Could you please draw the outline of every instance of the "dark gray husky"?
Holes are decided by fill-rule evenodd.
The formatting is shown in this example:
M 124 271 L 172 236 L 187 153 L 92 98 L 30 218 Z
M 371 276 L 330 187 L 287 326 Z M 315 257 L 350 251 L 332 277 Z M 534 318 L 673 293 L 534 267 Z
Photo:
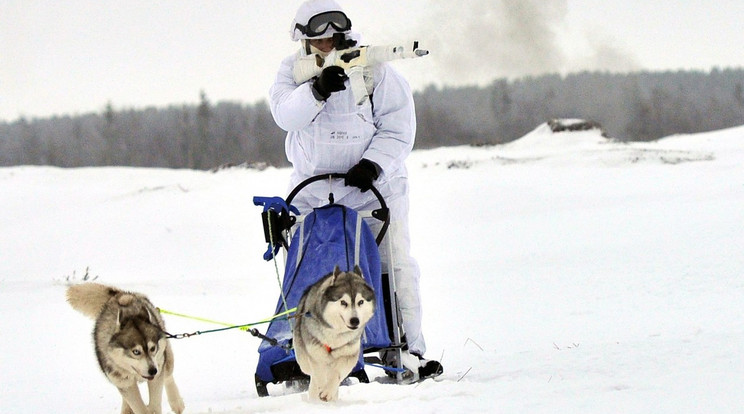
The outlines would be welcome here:
M 309 288 L 301 298 L 296 312 L 298 316 L 293 327 L 293 342 L 297 361 L 302 371 L 311 377 L 308 396 L 312 400 L 333 401 L 337 400 L 340 383 L 346 378 L 358 361 L 361 349 L 361 340 L 365 326 L 374 314 L 375 306 L 375 295 L 373 290 L 365 281 L 358 266 L 351 272 L 342 272 L 337 265 L 332 273 L 324 277 Z

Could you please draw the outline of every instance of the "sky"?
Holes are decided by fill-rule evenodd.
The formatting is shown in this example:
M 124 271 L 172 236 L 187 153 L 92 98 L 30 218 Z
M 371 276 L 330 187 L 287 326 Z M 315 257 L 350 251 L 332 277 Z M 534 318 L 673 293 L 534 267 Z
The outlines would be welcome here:
M 266 98 L 281 59 L 294 52 L 298 46 L 289 39 L 288 30 L 300 1 L 236 0 L 3 0 L 0 4 L 0 121 L 13 121 L 22 116 L 28 118 L 101 112 L 109 102 L 116 109 L 198 103 L 201 90 L 211 102 L 227 101 L 253 103 Z M 484 85 L 496 79 L 593 70 L 625 72 L 640 70 L 666 70 L 744 67 L 744 40 L 739 19 L 744 15 L 744 1 L 723 0 L 713 3 L 696 0 L 676 0 L 607 2 L 592 0 L 472 0 L 461 2 L 442 0 L 375 1 L 339 0 L 366 44 L 410 46 L 415 39 L 432 54 L 421 59 L 393 63 L 408 79 L 415 91 L 432 84 L 439 86 Z

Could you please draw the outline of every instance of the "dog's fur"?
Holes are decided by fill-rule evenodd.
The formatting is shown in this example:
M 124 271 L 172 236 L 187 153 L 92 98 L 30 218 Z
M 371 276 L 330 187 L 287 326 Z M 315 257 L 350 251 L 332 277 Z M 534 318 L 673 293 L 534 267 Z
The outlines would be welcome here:
M 116 288 L 96 283 L 84 283 L 69 287 L 67 291 L 67 300 L 73 308 L 96 320 L 93 336 L 96 355 L 101 369 L 111 383 L 116 386 L 122 397 L 122 414 L 160 414 L 162 410 L 162 393 L 165 388 L 170 407 L 175 413 L 180 414 L 184 409 L 184 404 L 173 378 L 174 356 L 166 335 L 163 321 L 158 311 L 143 294 L 122 291 Z M 150 403 L 146 406 L 140 393 L 138 382 L 147 381 Z
M 356 265 L 353 272 L 341 272 L 337 266 L 331 274 L 327 275 L 313 285 L 303 294 L 297 309 L 297 317 L 293 330 L 293 342 L 297 361 L 302 371 L 311 377 L 309 388 L 310 400 L 337 401 L 340 383 L 346 378 L 358 361 L 361 349 L 361 339 L 365 326 L 374 314 L 375 304 L 375 292 L 363 279 L 361 270 Z

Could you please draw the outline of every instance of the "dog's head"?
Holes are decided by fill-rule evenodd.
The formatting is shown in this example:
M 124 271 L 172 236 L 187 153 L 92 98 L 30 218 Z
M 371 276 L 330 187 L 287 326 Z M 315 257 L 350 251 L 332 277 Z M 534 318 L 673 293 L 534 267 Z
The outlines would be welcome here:
M 323 303 L 325 304 L 323 312 L 324 320 L 335 328 L 353 330 L 363 328 L 372 317 L 375 309 L 375 294 L 373 289 L 364 279 L 360 268 L 356 265 L 352 272 L 341 272 L 337 265 L 329 278 L 329 284 L 323 293 Z
M 152 315 L 148 313 L 123 317 L 117 319 L 117 329 L 109 343 L 109 350 L 114 361 L 121 368 L 142 379 L 151 380 L 158 374 L 164 363 L 164 356 L 167 340 L 165 332 L 152 320 Z

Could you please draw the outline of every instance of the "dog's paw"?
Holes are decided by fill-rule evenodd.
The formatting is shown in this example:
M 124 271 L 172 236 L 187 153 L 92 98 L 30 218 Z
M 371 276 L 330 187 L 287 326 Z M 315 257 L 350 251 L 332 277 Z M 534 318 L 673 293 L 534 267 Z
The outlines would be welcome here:
M 172 411 L 176 414 L 181 414 L 183 413 L 185 409 L 185 405 L 182 399 L 180 398 L 176 398 L 178 399 L 169 399 L 169 405 Z
M 319 400 L 326 402 L 330 402 L 337 401 L 338 399 L 338 388 L 333 388 L 335 389 L 331 389 L 321 390 L 318 394 Z
M 318 399 L 321 401 L 327 402 L 332 401 L 331 399 L 331 395 L 328 392 L 322 391 L 318 394 Z

